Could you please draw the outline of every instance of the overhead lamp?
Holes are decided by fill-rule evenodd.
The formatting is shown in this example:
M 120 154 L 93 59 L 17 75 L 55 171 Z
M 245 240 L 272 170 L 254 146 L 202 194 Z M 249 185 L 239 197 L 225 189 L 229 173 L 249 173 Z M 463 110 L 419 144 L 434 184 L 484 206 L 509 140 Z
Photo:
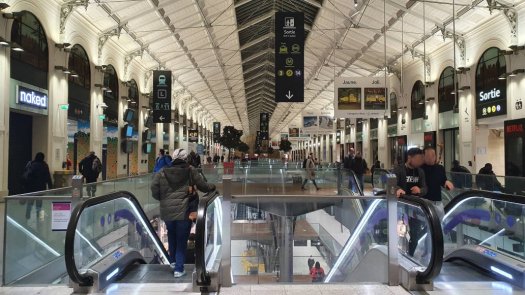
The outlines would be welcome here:
M 358 1 L 356 0 L 354 0 L 354 7 L 357 7 L 358 5 Z
M 18 52 L 23 52 L 24 50 L 21 46 L 14 42 L 11 45 L 11 49 Z
M 134 100 L 131 100 L 130 102 L 131 104 L 135 104 L 138 103 Z
M 101 108 L 104 109 L 108 108 L 108 105 L 104 102 L 103 102 L 99 104 L 98 103 L 97 108 Z
M 420 100 L 418 103 L 419 105 L 423 105 L 424 104 L 424 100 Z
M 460 91 L 464 91 L 472 89 L 471 88 L 471 87 L 467 85 L 465 86 L 461 86 L 463 87 L 459 88 Z
M 435 99 L 435 97 L 428 97 L 426 100 L 428 102 L 436 100 Z
M 76 74 L 76 72 L 72 70 L 70 74 L 71 77 L 78 78 L 79 76 L 77 72 Z
M 71 46 L 71 44 L 66 42 L 67 43 L 59 43 L 55 44 L 55 47 L 61 49 L 67 48 L 67 47 Z
M 513 54 L 516 54 L 521 50 L 525 49 L 525 46 L 512 45 L 508 47 L 515 53 Z
M 129 101 L 129 98 L 126 96 L 121 96 L 121 99 L 125 99 Z
M 3 38 L 1 36 L 0 39 L 0 45 L 3 46 L 9 46 L 9 42 Z
M 105 91 L 108 93 L 112 93 L 112 91 L 109 87 L 105 87 Z
M 0 3 L 0 11 L 6 9 L 10 7 L 10 5 L 6 3 Z
M 15 12 L 11 13 L 3 13 L 2 16 L 7 19 L 14 19 L 19 18 L 21 13 L 19 12 Z
M 518 74 L 524 73 L 525 71 L 525 69 L 516 69 L 507 75 L 510 77 L 513 77 L 517 75 Z
M 99 83 L 95 84 L 94 85 L 94 86 L 101 89 L 105 87 L 101 84 L 97 84 Z
M 505 80 L 507 77 L 507 73 L 505 73 L 501 74 L 498 78 L 500 80 Z

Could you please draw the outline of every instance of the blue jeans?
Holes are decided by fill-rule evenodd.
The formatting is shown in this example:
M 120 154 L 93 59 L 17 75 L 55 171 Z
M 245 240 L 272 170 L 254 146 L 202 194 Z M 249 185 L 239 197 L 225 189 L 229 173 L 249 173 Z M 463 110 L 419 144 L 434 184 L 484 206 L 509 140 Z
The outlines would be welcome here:
M 174 271 L 179 272 L 183 272 L 186 255 L 188 241 L 191 229 L 192 222 L 189 220 L 176 220 L 174 221 L 165 221 L 168 233 L 169 257 L 171 263 L 175 263 L 175 267 Z

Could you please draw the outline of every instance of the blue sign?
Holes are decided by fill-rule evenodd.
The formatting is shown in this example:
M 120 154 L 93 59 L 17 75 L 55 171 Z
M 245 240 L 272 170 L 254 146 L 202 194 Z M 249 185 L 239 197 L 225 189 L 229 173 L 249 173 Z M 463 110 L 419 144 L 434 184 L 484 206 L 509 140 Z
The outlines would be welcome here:
M 202 144 L 198 144 L 197 147 L 197 153 L 200 155 L 204 155 L 204 145 Z
M 47 94 L 31 89 L 18 85 L 17 89 L 16 100 L 17 103 L 40 109 L 48 109 L 48 99 Z

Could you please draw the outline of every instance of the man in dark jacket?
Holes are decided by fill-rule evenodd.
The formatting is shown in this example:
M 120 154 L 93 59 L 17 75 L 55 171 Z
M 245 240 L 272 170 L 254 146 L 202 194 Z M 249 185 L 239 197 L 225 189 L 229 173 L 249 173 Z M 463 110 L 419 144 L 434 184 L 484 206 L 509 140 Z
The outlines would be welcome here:
M 91 151 L 79 164 L 79 171 L 84 177 L 86 181 L 86 187 L 87 193 L 89 197 L 94 197 L 96 190 L 96 185 L 90 183 L 95 183 L 97 180 L 101 171 L 101 163 L 100 159 L 96 156 L 94 151 Z
M 194 185 L 201 191 L 206 192 L 215 190 L 215 185 L 206 183 L 196 169 L 187 163 L 188 153 L 183 149 L 176 149 L 173 154 L 173 162 L 171 167 L 166 167 L 159 173 L 155 174 L 151 187 L 153 198 L 160 201 L 160 214 L 166 225 L 168 232 L 168 239 L 170 260 L 174 273 L 174 277 L 178 278 L 185 275 L 184 266 L 188 239 L 190 234 L 191 226 L 192 222 L 189 217 L 189 201 Z
M 448 180 L 446 175 L 445 168 L 441 165 L 437 164 L 436 150 L 432 147 L 426 147 L 424 151 L 424 155 L 425 163 L 422 167 L 423 171 L 424 169 L 426 183 L 428 188 L 427 193 L 424 198 L 432 202 L 436 209 L 439 217 L 442 222 L 445 215 L 444 206 L 442 200 L 441 192 L 441 188 L 443 187 L 449 190 L 454 189 L 454 185 Z
M 479 189 L 490 191 L 496 191 L 503 192 L 504 190 L 503 186 L 501 184 L 493 171 L 493 167 L 491 163 L 486 163 L 484 167 L 480 169 L 478 174 L 476 177 L 476 182 Z
M 393 171 L 397 178 L 397 188 L 396 195 L 399 197 L 408 194 L 423 196 L 427 194 L 427 188 L 426 184 L 424 171 L 420 168 L 424 161 L 423 154 L 424 154 L 422 150 L 418 148 L 411 148 L 407 153 L 407 159 L 405 164 L 396 166 Z
M 364 175 L 368 169 L 366 161 L 362 158 L 362 155 L 358 152 L 353 160 L 350 168 L 355 174 L 359 183 L 362 192 L 363 190 L 364 192 Z
M 453 172 L 451 177 L 455 187 L 460 188 L 472 188 L 472 176 L 470 171 L 465 167 L 460 165 L 460 162 L 457 160 L 453 160 L 452 165 L 451 172 Z
M 25 171 L 23 176 L 24 182 L 27 192 L 35 192 L 44 191 L 52 188 L 52 182 L 49 168 L 48 164 L 44 161 L 45 155 L 39 151 L 35 156 L 34 160 L 27 164 Z M 44 219 L 42 208 L 42 200 L 38 200 L 36 203 L 36 212 L 37 216 L 40 220 Z M 30 219 L 32 207 L 35 200 L 28 201 L 26 208 L 26 219 Z

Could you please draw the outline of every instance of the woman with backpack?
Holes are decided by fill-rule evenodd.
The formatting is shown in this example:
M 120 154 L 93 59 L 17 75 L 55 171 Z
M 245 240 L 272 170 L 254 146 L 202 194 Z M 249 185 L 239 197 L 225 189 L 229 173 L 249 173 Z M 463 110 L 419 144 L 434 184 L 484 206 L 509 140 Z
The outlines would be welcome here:
M 153 181 L 151 187 L 152 195 L 155 199 L 160 201 L 160 214 L 166 225 L 168 233 L 168 244 L 170 260 L 174 273 L 174 278 L 179 278 L 185 275 L 184 266 L 188 240 L 190 233 L 192 223 L 191 219 L 195 218 L 195 205 L 198 201 L 198 195 L 196 192 L 195 187 L 203 192 L 209 192 L 215 190 L 215 185 L 206 183 L 198 171 L 187 162 L 188 158 L 188 154 L 186 150 L 182 149 L 176 149 L 173 154 L 173 161 L 171 167 L 166 167 L 154 175 Z
M 310 271 L 310 275 L 313 283 L 314 282 L 323 282 L 324 278 L 325 278 L 325 274 L 324 270 L 320 265 L 319 261 L 318 260 L 315 264 L 315 265 Z
M 35 192 L 44 191 L 52 188 L 52 182 L 49 168 L 48 164 L 44 160 L 45 156 L 42 152 L 38 152 L 35 156 L 34 160 L 27 164 L 23 175 L 24 185 L 28 193 Z M 36 203 L 36 211 L 37 215 L 40 219 L 44 218 L 42 209 L 42 200 L 38 200 Z M 26 219 L 30 219 L 32 207 L 34 203 L 34 199 L 28 202 L 26 209 Z

